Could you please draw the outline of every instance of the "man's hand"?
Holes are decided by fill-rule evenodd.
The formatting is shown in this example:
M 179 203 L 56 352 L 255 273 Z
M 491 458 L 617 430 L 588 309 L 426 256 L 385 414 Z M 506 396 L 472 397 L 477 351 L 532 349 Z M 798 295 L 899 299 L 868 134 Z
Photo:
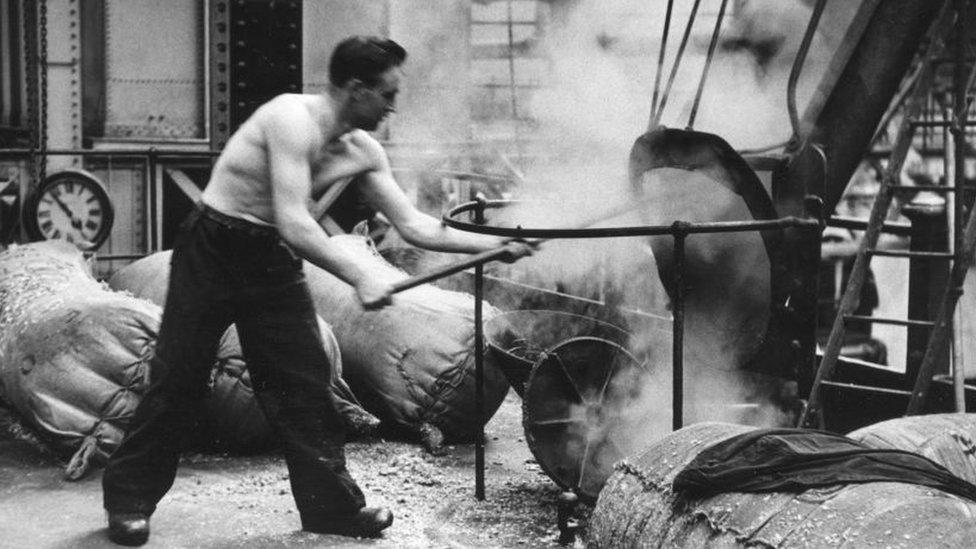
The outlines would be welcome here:
M 392 303 L 392 296 L 394 292 L 394 288 L 392 284 L 385 282 L 375 280 L 371 278 L 367 278 L 355 286 L 358 298 L 365 309 L 379 309 Z
M 499 258 L 500 261 L 507 263 L 513 263 L 519 259 L 534 254 L 540 243 L 539 241 L 533 241 L 518 239 L 512 239 L 507 241 L 504 245 L 506 253 Z

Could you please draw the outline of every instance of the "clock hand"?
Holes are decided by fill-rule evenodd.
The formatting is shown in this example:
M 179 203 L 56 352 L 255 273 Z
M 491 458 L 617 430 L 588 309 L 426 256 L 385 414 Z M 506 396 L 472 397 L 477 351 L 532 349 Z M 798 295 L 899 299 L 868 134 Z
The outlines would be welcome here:
M 61 199 L 58 195 L 52 193 L 52 197 L 62 211 L 67 215 L 71 222 L 72 228 L 79 229 L 81 225 L 81 221 L 75 217 L 73 213 Z

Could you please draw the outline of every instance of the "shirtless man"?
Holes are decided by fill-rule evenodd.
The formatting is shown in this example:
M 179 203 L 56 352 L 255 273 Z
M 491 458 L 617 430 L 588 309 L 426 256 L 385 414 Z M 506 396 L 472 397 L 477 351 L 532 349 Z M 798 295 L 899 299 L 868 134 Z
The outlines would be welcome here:
M 343 448 L 345 434 L 329 390 L 329 362 L 320 341 L 315 312 L 302 272 L 302 258 L 352 284 L 364 308 L 379 307 L 391 302 L 392 286 L 371 276 L 331 241 L 310 213 L 309 205 L 335 182 L 354 175 L 365 199 L 388 218 L 406 241 L 431 250 L 476 253 L 507 244 L 497 237 L 455 231 L 417 210 L 395 183 L 384 149 L 369 133 L 394 109 L 406 53 L 395 41 L 372 37 L 352 37 L 337 45 L 330 63 L 330 86 L 323 95 L 289 94 L 276 97 L 258 109 L 231 138 L 215 166 L 199 210 L 189 217 L 174 249 L 169 291 L 151 370 L 150 385 L 137 410 L 125 440 L 111 458 L 103 476 L 104 504 L 109 516 L 109 538 L 118 543 L 137 546 L 148 540 L 150 516 L 175 479 L 182 434 L 190 428 L 194 409 L 204 393 L 219 337 L 231 323 L 236 323 L 256 395 L 269 422 L 280 437 L 303 530 L 360 537 L 377 535 L 394 520 L 389 509 L 366 507 L 363 494 L 346 469 Z M 509 242 L 508 261 L 532 253 L 529 245 Z

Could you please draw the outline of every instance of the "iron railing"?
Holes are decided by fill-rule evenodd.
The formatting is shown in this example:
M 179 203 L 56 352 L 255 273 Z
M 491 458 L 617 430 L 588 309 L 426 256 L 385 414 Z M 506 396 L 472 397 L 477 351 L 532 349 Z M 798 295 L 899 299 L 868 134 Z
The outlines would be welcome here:
M 684 371 L 683 338 L 684 333 L 684 298 L 685 242 L 688 237 L 695 234 L 741 232 L 794 228 L 821 231 L 820 220 L 789 217 L 770 220 L 692 223 L 678 220 L 669 225 L 657 225 L 563 229 L 490 226 L 486 224 L 486 209 L 503 207 L 514 202 L 509 200 L 478 200 L 458 205 L 442 216 L 445 224 L 458 230 L 519 239 L 554 239 L 603 238 L 671 235 L 674 240 L 675 290 L 672 301 L 672 427 L 675 431 L 683 426 L 684 391 L 683 385 Z M 484 406 L 483 382 L 484 374 L 484 330 L 481 304 L 484 298 L 484 273 L 481 263 L 475 267 L 474 299 L 475 305 L 476 414 L 483 418 Z M 475 436 L 476 446 L 476 498 L 484 499 L 484 425 Z M 461 214 L 468 214 L 472 221 L 457 219 Z

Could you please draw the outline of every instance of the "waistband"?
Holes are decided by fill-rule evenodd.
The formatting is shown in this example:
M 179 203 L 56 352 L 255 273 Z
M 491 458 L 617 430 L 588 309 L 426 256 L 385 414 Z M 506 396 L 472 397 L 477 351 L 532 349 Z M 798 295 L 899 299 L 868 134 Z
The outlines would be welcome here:
M 200 215 L 225 227 L 241 231 L 251 236 L 268 237 L 280 237 L 276 227 L 267 225 L 258 224 L 241 218 L 228 215 L 212 208 L 205 204 L 200 203 L 197 210 Z

